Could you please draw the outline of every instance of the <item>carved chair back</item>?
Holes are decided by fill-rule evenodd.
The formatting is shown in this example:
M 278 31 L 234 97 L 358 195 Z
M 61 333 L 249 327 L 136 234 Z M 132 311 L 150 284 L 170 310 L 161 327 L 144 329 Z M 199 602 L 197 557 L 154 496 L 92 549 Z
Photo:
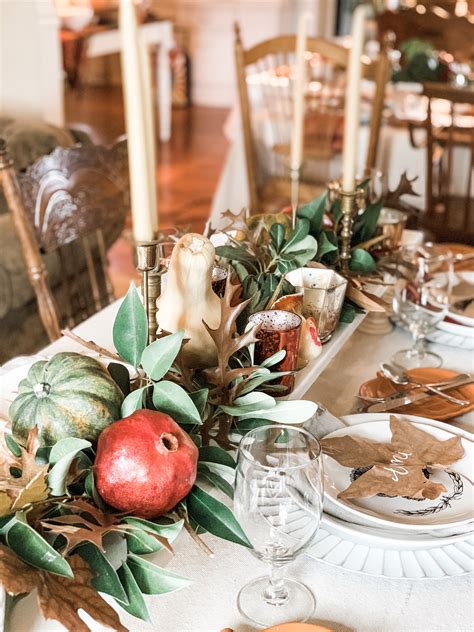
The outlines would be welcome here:
M 128 182 L 126 141 L 120 141 L 111 148 L 91 145 L 80 145 L 71 149 L 58 148 L 40 159 L 23 172 L 16 173 L 6 155 L 6 148 L 0 149 L 0 180 L 11 212 L 30 280 L 35 290 L 41 318 L 51 341 L 58 338 L 62 327 L 72 327 L 110 303 L 114 299 L 113 288 L 108 274 L 107 248 L 116 240 L 123 228 L 128 207 Z M 56 253 L 57 278 L 49 280 L 41 255 Z
M 424 84 L 424 94 L 428 99 L 426 126 L 427 138 L 427 163 L 426 196 L 427 205 L 425 223 L 443 240 L 474 241 L 474 91 L 456 88 L 442 84 Z
M 291 141 L 291 124 L 293 108 L 292 68 L 295 62 L 296 35 L 283 35 L 260 43 L 245 51 L 241 40 L 239 26 L 235 24 L 235 51 L 237 78 L 251 211 L 256 213 L 262 206 L 267 182 L 272 179 L 280 181 L 285 180 L 289 183 L 289 157 Z M 349 49 L 323 38 L 308 37 L 307 41 L 308 81 L 305 96 L 304 149 L 300 191 L 300 198 L 304 197 L 305 184 L 309 194 L 311 182 L 324 186 L 328 178 L 322 174 L 331 158 L 341 152 L 342 145 L 344 82 L 349 59 Z M 363 77 L 375 81 L 375 92 L 372 103 L 369 147 L 365 167 L 369 172 L 375 164 L 383 105 L 384 92 L 389 70 L 386 56 L 381 54 L 380 61 L 361 60 Z

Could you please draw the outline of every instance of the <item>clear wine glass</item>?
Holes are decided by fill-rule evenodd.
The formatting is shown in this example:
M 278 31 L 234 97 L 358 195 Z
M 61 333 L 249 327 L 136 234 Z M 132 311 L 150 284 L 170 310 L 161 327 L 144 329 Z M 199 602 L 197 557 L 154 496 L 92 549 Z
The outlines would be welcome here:
M 425 337 L 440 322 L 445 318 L 448 310 L 453 271 L 451 254 L 446 250 L 432 244 L 426 244 L 415 248 L 407 248 L 402 250 L 400 263 L 398 268 L 400 275 L 395 285 L 393 303 L 394 311 L 413 336 L 414 343 L 411 349 L 399 351 L 393 356 L 392 361 L 405 369 L 424 367 L 438 367 L 442 365 L 442 358 L 438 355 L 425 349 Z
M 279 424 L 266 426 L 251 431 L 242 438 L 239 448 L 236 474 L 234 504 L 236 516 L 254 548 L 251 552 L 270 566 L 269 575 L 253 580 L 242 588 L 238 596 L 239 611 L 255 624 L 265 627 L 279 623 L 295 621 L 307 621 L 314 611 L 316 600 L 310 589 L 300 582 L 285 578 L 286 565 L 293 560 L 309 546 L 320 525 L 323 502 L 323 470 L 320 445 L 317 439 L 307 431 L 297 427 Z

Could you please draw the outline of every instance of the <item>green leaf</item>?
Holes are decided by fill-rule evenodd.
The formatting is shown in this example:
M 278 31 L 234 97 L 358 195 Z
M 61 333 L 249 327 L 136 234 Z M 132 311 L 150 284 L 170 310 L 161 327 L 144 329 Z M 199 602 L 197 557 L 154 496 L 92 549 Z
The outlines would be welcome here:
M 116 571 L 102 552 L 95 546 L 91 543 L 85 543 L 76 548 L 75 552 L 77 553 L 86 561 L 94 575 L 92 580 L 92 584 L 97 591 L 110 595 L 123 605 L 128 603 L 128 598 Z
M 284 246 L 280 252 L 285 253 L 291 251 L 290 249 L 297 250 L 302 250 L 303 248 L 296 247 L 308 236 L 310 226 L 310 222 L 308 219 L 299 217 L 296 222 L 295 229 L 291 233 L 288 238 Z
M 280 362 L 285 358 L 286 354 L 286 349 L 282 349 L 271 356 L 267 358 L 262 362 L 260 366 L 263 367 L 267 368 L 276 364 Z
M 149 554 L 157 552 L 163 549 L 163 545 L 155 538 L 144 531 L 137 529 L 132 532 L 128 532 L 126 537 L 127 541 L 127 548 L 129 552 L 139 555 Z
M 245 279 L 249 276 L 249 273 L 245 266 L 239 262 L 233 261 L 232 266 L 238 277 L 240 282 L 243 283 Z
M 87 475 L 85 481 L 85 491 L 87 495 L 91 498 L 98 507 L 104 511 L 107 511 L 107 508 L 104 502 L 98 493 L 95 486 L 94 473 L 92 468 Z
M 337 251 L 338 247 L 328 238 L 328 231 L 322 231 L 319 236 L 318 241 L 318 258 L 321 259 L 325 255 L 331 252 Z
M 226 466 L 232 469 L 236 468 L 236 463 L 234 459 L 229 452 L 217 446 L 207 446 L 199 448 L 199 453 L 198 462 L 200 463 L 217 464 Z
M 358 272 L 362 272 L 366 273 L 375 271 L 376 267 L 376 264 L 372 256 L 365 250 L 356 248 L 351 251 L 351 258 L 349 263 L 349 267 L 351 271 Z
M 4 432 L 4 438 L 8 448 L 13 455 L 17 457 L 21 457 L 22 451 L 21 453 L 21 449 L 19 445 L 13 438 L 9 432 Z
M 148 335 L 147 316 L 136 287 L 131 283 L 129 290 L 118 311 L 113 327 L 113 338 L 114 344 L 120 356 L 135 367 L 139 365 L 142 353 L 146 346 Z
M 199 413 L 200 417 L 202 418 L 206 407 L 208 398 L 209 390 L 208 388 L 203 388 L 199 390 L 188 394 L 192 400 Z
M 240 394 L 244 395 L 253 391 L 257 388 L 263 384 L 267 384 L 272 381 L 291 373 L 289 370 L 285 372 L 273 372 L 266 375 L 259 375 L 255 377 L 248 379 L 244 387 L 241 389 Z
M 130 375 L 128 369 L 122 364 L 112 362 L 108 364 L 107 369 L 112 378 L 121 390 L 124 396 L 127 396 L 130 392 Z
M 226 245 L 218 246 L 215 250 L 217 256 L 226 258 L 233 261 L 238 261 L 244 263 L 254 263 L 254 258 L 247 250 L 244 246 Z
M 181 520 L 165 524 L 155 523 L 144 519 L 131 516 L 124 517 L 124 522 L 150 533 L 155 533 L 167 539 L 170 543 L 174 541 L 180 532 L 185 521 Z
M 89 441 L 75 438 L 66 438 L 57 442 L 53 447 L 50 453 L 50 463 L 54 465 L 48 474 L 48 485 L 53 496 L 61 496 L 67 494 L 67 490 L 66 479 L 72 463 L 78 454 L 78 453 L 92 445 Z
M 216 488 L 226 494 L 229 498 L 233 499 L 234 493 L 232 485 L 220 475 L 214 472 L 205 466 L 198 466 L 198 482 L 204 482 L 211 486 Z
M 345 302 L 342 307 L 340 315 L 339 322 L 346 324 L 352 323 L 355 317 L 356 313 L 354 306 L 349 304 Z
M 310 234 L 316 234 L 320 231 L 327 201 L 327 193 L 324 192 L 302 207 L 297 212 L 297 217 L 309 220 L 310 226 Z
M 373 204 L 369 204 L 366 209 L 354 224 L 353 233 L 353 244 L 361 243 L 370 239 L 375 235 L 378 221 L 383 205 L 383 201 L 381 200 Z
M 232 512 L 229 508 L 197 486 L 195 485 L 186 498 L 188 513 L 190 517 L 199 525 L 210 533 L 220 538 L 251 548 L 252 546 Z
M 170 415 L 175 421 L 185 424 L 202 424 L 201 418 L 199 412 L 191 398 L 181 386 L 169 381 L 161 381 L 153 385 L 153 403 L 156 409 Z
M 235 416 L 240 416 L 246 413 L 251 413 L 254 411 L 259 411 L 265 409 L 270 409 L 274 407 L 277 401 L 271 396 L 261 392 L 252 392 L 236 399 L 232 406 L 222 405 L 221 404 L 220 409 L 228 414 Z
M 117 573 L 127 597 L 128 605 L 118 602 L 121 607 L 127 612 L 133 616 L 148 622 L 152 623 L 147 607 L 140 589 L 135 579 L 126 562 L 124 562 Z
M 270 234 L 273 245 L 276 251 L 279 252 L 285 238 L 285 234 L 286 230 L 284 225 L 280 223 L 273 223 L 270 229 Z
M 159 380 L 167 373 L 180 350 L 184 335 L 184 330 L 182 329 L 177 332 L 166 336 L 157 340 L 149 345 L 143 352 L 141 359 L 141 363 L 148 377 L 155 381 Z
M 269 424 L 268 420 L 259 419 L 253 418 L 246 419 L 242 419 L 237 421 L 234 426 L 238 433 L 244 435 L 248 432 L 257 428 L 270 425 Z
M 143 401 L 144 393 L 149 386 L 144 386 L 146 387 L 141 387 L 131 392 L 123 401 L 121 407 L 121 414 L 122 418 L 126 417 L 130 415 L 134 412 L 143 408 Z
M 138 586 L 143 593 L 148 594 L 163 594 L 177 591 L 190 584 L 190 580 L 162 568 L 134 554 L 129 554 L 127 560 L 127 564 Z
M 264 409 L 247 412 L 239 415 L 239 419 L 251 418 L 258 419 L 263 419 L 280 423 L 293 424 L 303 423 L 313 417 L 317 411 L 317 404 L 307 400 L 289 400 L 285 401 L 277 401 L 276 405 L 270 409 Z
M 73 578 L 73 573 L 67 561 L 51 546 L 26 522 L 26 518 L 22 512 L 18 512 L 8 524 L 3 527 L 2 532 L 5 536 L 6 544 L 23 560 L 32 566 L 51 573 L 66 577 Z

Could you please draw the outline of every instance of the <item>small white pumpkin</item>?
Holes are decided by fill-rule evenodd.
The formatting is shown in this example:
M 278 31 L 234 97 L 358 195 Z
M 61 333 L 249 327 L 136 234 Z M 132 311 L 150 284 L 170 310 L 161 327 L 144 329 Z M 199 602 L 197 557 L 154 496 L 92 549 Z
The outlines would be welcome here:
M 157 317 L 160 328 L 172 334 L 180 329 L 185 329 L 185 338 L 190 339 L 183 347 L 183 356 L 189 366 L 198 367 L 216 366 L 217 352 L 215 344 L 204 326 L 203 321 L 213 329 L 220 325 L 220 302 L 212 287 L 212 273 L 215 257 L 215 249 L 211 242 L 200 234 L 190 233 L 183 236 L 176 244 L 172 253 L 167 278 L 166 288 L 157 303 L 158 311 Z

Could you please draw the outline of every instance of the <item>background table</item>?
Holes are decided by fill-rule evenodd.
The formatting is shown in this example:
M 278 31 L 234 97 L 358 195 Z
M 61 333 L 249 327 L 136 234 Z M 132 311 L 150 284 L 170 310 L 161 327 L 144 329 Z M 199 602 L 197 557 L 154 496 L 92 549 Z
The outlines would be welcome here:
M 472 578 L 468 576 L 438 580 L 409 581 L 371 577 L 350 572 L 302 556 L 289 567 L 289 575 L 305 582 L 315 591 L 318 601 L 315 622 L 327 621 L 338 632 L 356 631 L 361 632 L 432 632 L 438 631 L 467 632 L 471 630 L 474 618 L 473 606 L 471 598 Z M 168 568 L 193 580 L 193 584 L 184 590 L 161 597 L 146 597 L 153 624 L 143 623 L 121 612 L 122 622 L 133 632 L 218 632 L 227 626 L 238 632 L 250 632 L 253 628 L 245 623 L 236 606 L 236 594 L 246 582 L 265 573 L 265 566 L 244 549 L 209 535 L 203 537 L 216 555 L 209 559 L 190 539 L 186 533 L 182 533 L 175 544 L 176 555 L 169 563 Z M 354 396 L 362 382 L 375 374 L 379 362 L 388 359 L 394 351 L 410 344 L 409 335 L 396 328 L 392 333 L 381 337 L 358 333 L 351 337 L 308 392 L 307 397 L 319 401 L 337 415 L 350 413 L 355 403 Z M 76 333 L 112 350 L 112 324 L 118 305 L 117 301 L 76 328 Z M 51 632 L 64 629 L 53 622 L 42 622 L 37 611 L 34 595 L 29 595 L 14 612 L 11 629 L 17 632 Z M 461 371 L 473 371 L 473 355 L 467 351 L 433 345 L 433 349 L 445 357 L 445 367 Z M 41 353 L 48 355 L 64 350 L 85 350 L 73 341 L 64 338 L 45 348 Z M 470 413 L 455 423 L 471 432 L 474 425 L 474 413 Z M 93 623 L 93 631 L 106 629 Z

